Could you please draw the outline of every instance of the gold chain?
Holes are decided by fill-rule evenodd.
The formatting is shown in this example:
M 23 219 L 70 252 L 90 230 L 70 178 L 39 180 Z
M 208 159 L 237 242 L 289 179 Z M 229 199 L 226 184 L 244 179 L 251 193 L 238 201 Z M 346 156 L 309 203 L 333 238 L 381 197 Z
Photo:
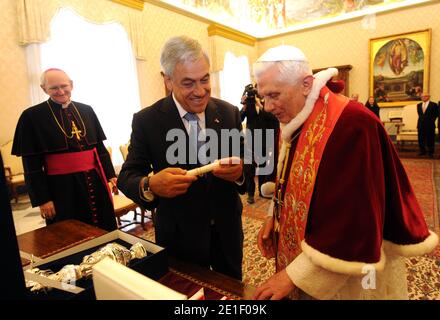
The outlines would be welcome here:
M 285 179 L 285 173 L 286 173 L 289 156 L 291 145 L 296 138 L 298 137 L 301 132 L 301 129 L 287 144 L 286 148 L 286 152 L 284 161 L 281 173 L 280 182 L 282 184 L 284 183 Z
M 287 143 L 286 144 L 286 150 L 285 157 L 283 160 L 283 165 L 281 169 L 281 174 L 277 184 L 274 196 L 275 208 L 275 215 L 276 225 L 280 217 L 279 216 L 281 208 L 283 205 L 283 200 L 281 199 L 282 195 L 283 186 L 285 182 L 285 179 L 288 163 L 290 151 L 291 146 L 294 140 L 300 135 L 301 131 L 301 130 Z M 277 226 L 276 229 L 278 228 Z
M 47 103 L 52 114 L 58 126 L 65 136 L 69 139 L 74 138 L 72 137 L 76 134 L 73 131 L 73 129 L 71 135 L 69 136 L 59 122 L 53 111 L 51 106 L 49 102 L 49 100 L 47 100 Z M 73 102 L 71 102 L 82 124 L 83 130 L 84 128 L 84 132 L 85 133 L 81 134 L 81 131 L 77 131 L 79 136 L 83 138 L 86 136 L 86 128 L 83 120 L 81 116 L 81 115 Z M 74 122 L 72 120 L 72 122 L 74 126 Z

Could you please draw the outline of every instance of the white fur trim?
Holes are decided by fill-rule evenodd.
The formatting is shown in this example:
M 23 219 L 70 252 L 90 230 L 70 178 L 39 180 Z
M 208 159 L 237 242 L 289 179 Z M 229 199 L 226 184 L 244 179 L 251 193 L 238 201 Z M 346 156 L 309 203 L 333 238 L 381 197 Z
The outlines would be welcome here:
M 310 115 L 313 110 L 315 103 L 319 96 L 321 90 L 332 77 L 338 75 L 338 70 L 335 68 L 329 68 L 319 72 L 314 75 L 314 79 L 312 89 L 307 98 L 304 106 L 300 113 L 293 119 L 289 123 L 284 125 L 280 123 L 282 139 L 282 143 L 279 154 L 277 166 L 277 177 L 280 177 L 282 168 L 286 154 L 287 147 L 286 143 L 290 142 L 292 135 L 307 119 Z
M 313 85 L 311 91 L 307 97 L 303 109 L 299 112 L 297 116 L 288 123 L 284 125 L 281 125 L 282 135 L 283 140 L 290 141 L 292 135 L 307 119 L 310 115 L 313 110 L 315 103 L 319 96 L 321 90 L 332 77 L 338 75 L 338 70 L 335 68 L 329 68 L 319 72 L 314 75 Z
M 366 273 L 372 267 L 377 271 L 382 271 L 385 266 L 385 255 L 383 250 L 381 247 L 381 255 L 380 260 L 376 263 L 372 263 L 349 261 L 344 260 L 332 257 L 317 250 L 309 245 L 303 240 L 301 244 L 302 251 L 308 256 L 313 263 L 323 268 L 333 272 L 346 274 L 357 275 L 361 275 Z
M 384 246 L 386 247 L 386 251 L 389 251 L 394 253 L 400 255 L 407 257 L 423 255 L 432 251 L 433 251 L 438 244 L 439 243 L 439 239 L 437 234 L 429 230 L 430 235 L 423 241 L 417 244 L 403 245 L 396 244 L 389 241 L 384 240 Z

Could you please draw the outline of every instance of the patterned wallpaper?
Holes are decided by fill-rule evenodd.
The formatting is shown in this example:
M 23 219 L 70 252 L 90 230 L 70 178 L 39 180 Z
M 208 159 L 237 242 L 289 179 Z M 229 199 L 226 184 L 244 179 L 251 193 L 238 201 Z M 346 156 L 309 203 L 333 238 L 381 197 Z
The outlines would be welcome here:
M 153 5 L 148 3 L 144 3 L 143 17 L 144 25 L 148 38 L 146 42 L 148 46 L 149 53 L 147 61 L 141 63 L 140 78 L 140 83 L 142 95 L 141 99 L 143 107 L 149 106 L 159 99 L 163 97 L 165 93 L 162 76 L 160 74 L 160 51 L 165 42 L 171 37 L 181 35 L 186 35 L 196 39 L 201 43 L 202 47 L 209 51 L 209 38 L 207 32 L 207 24 L 195 20 Z
M 151 4 L 146 2 L 142 12 L 105 0 L 86 1 L 82 0 L 49 0 L 51 9 L 61 4 L 72 8 L 88 19 L 95 21 L 111 21 L 121 19 L 126 12 L 140 14 L 147 37 L 145 43 L 149 53 L 146 61 L 138 61 L 138 73 L 142 107 L 147 107 L 165 95 L 159 62 L 160 50 L 165 41 L 172 36 L 184 34 L 198 39 L 211 55 L 214 72 L 222 68 L 224 52 L 231 50 L 236 56 L 247 54 L 251 63 L 268 48 L 283 43 L 296 45 L 303 49 L 310 59 L 314 68 L 336 65 L 352 64 L 353 68 L 350 73 L 350 88 L 352 92 L 358 92 L 362 101 L 366 100 L 368 93 L 368 39 L 376 37 L 428 28 L 432 27 L 431 76 L 430 86 L 432 98 L 436 101 L 440 99 L 440 74 L 433 71 L 439 69 L 440 62 L 435 59 L 439 54 L 440 48 L 440 7 L 439 3 L 418 6 L 376 16 L 375 27 L 371 23 L 366 26 L 362 19 L 358 19 L 281 37 L 260 41 L 255 48 L 217 36 L 209 38 L 207 32 L 207 24 Z M 23 47 L 19 46 L 17 40 L 16 0 L 0 0 L 0 40 L 2 44 L 0 48 L 0 117 L 1 121 L 0 136 L 0 145 L 12 138 L 18 118 L 22 110 L 29 106 L 29 98 L 26 61 Z
M 145 42 L 148 47 L 149 56 L 146 61 L 139 61 L 138 66 L 139 82 L 142 108 L 148 106 L 164 95 L 163 81 L 160 75 L 160 67 L 159 63 L 160 49 L 166 40 L 172 36 L 183 34 L 199 39 L 202 45 L 209 50 L 209 44 L 207 32 L 207 24 L 197 21 L 146 3 L 142 12 L 105 0 L 86 1 L 82 0 L 49 0 L 49 10 L 53 10 L 60 5 L 70 7 L 89 20 L 99 22 L 120 21 L 127 12 L 142 15 L 143 25 L 148 36 Z M 23 47 L 18 45 L 16 9 L 16 0 L 0 0 L 0 24 L 2 31 L 0 35 L 1 50 L 0 59 L 0 118 L 2 122 L 0 130 L 0 145 L 12 139 L 18 118 L 22 111 L 29 106 L 29 97 L 25 51 Z
M 211 53 L 211 57 L 213 57 L 211 62 L 213 71 L 219 71 L 223 69 L 224 58 L 227 51 L 232 51 L 235 56 L 247 56 L 249 60 L 249 63 L 253 63 L 256 59 L 256 52 L 255 47 L 245 44 L 236 42 L 232 40 L 216 35 L 212 36 L 211 45 L 212 52 Z
M 2 145 L 12 138 L 18 118 L 22 110 L 27 107 L 29 99 L 28 84 L 26 70 L 26 63 L 24 49 L 17 44 L 18 39 L 16 13 L 15 4 L 16 0 L 2 0 L 0 3 L 0 44 L 0 119 L 1 123 L 0 132 L 0 144 Z
M 435 101 L 440 100 L 440 73 L 436 71 L 440 69 L 440 62 L 437 58 L 440 53 L 440 3 L 436 2 L 391 12 L 376 15 L 374 20 L 369 20 L 360 18 L 302 32 L 295 33 L 281 37 L 265 40 L 258 43 L 258 56 L 270 47 L 282 44 L 290 44 L 301 48 L 308 57 L 313 68 L 318 68 L 341 65 L 352 65 L 353 67 L 350 73 L 350 93 L 359 93 L 361 102 L 365 102 L 369 94 L 369 39 L 430 28 L 432 28 L 431 53 L 430 84 L 431 97 Z M 381 112 L 389 113 L 390 108 L 382 108 Z

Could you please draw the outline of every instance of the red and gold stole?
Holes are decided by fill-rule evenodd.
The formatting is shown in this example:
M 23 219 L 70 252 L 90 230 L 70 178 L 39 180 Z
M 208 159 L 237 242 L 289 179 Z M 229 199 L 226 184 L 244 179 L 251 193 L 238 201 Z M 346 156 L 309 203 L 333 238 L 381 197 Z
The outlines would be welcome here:
M 320 95 L 311 114 L 304 124 L 296 147 L 290 171 L 286 185 L 286 189 L 281 204 L 278 205 L 279 215 L 279 226 L 277 250 L 277 271 L 282 270 L 301 253 L 301 249 L 300 245 L 305 235 L 305 231 L 309 207 L 320 162 L 327 142 L 342 112 L 349 101 L 347 97 L 341 95 L 333 94 L 326 86 L 320 90 Z M 289 153 L 284 156 L 289 158 Z

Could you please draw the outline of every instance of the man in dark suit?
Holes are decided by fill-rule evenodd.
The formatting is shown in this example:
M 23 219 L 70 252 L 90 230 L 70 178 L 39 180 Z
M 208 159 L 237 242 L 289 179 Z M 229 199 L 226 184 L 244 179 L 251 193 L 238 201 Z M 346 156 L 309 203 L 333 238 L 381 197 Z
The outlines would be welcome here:
M 231 156 L 231 139 L 220 139 L 221 133 L 232 131 L 241 132 L 240 110 L 226 102 L 210 97 L 209 59 L 198 42 L 187 37 L 182 36 L 169 39 L 162 50 L 161 61 L 166 86 L 172 94 L 135 114 L 133 118 L 131 139 L 127 159 L 123 166 L 118 179 L 118 186 L 124 194 L 137 203 L 149 209 L 156 208 L 155 225 L 156 243 L 167 248 L 170 255 L 183 259 L 228 275 L 241 280 L 242 274 L 241 266 L 242 262 L 243 235 L 241 218 L 242 206 L 238 191 L 244 193 L 242 162 L 225 164 L 216 167 L 213 171 L 198 177 L 187 174 L 187 170 L 197 168 L 206 162 L 200 152 L 209 144 L 210 156 L 222 155 L 217 158 Z M 194 159 L 195 145 L 191 144 L 195 127 L 200 140 L 199 131 L 206 132 L 205 141 L 196 141 L 200 156 Z M 206 142 L 205 146 L 199 147 L 200 142 Z M 216 137 L 219 143 L 215 146 Z
M 435 135 L 435 122 L 437 118 L 439 113 L 438 109 L 438 105 L 434 102 L 430 101 L 430 97 L 429 93 L 424 92 L 421 97 L 422 102 L 417 105 L 417 111 L 419 116 L 417 125 L 418 133 L 418 140 L 420 151 L 418 155 L 422 156 L 426 154 L 426 147 L 428 150 L 428 156 L 432 159 L 434 155 Z
M 241 102 L 243 106 L 240 112 L 241 120 L 247 119 L 246 124 L 246 128 L 252 137 L 253 144 L 252 145 L 252 162 L 244 164 L 244 174 L 246 182 L 246 191 L 248 195 L 247 202 L 252 205 L 255 201 L 254 196 L 256 187 L 255 180 L 255 176 L 257 173 L 257 168 L 266 168 L 268 161 L 275 162 L 277 157 L 277 149 L 275 145 L 278 141 L 279 127 L 280 127 L 278 119 L 270 113 L 265 111 L 261 101 L 257 94 L 257 89 L 251 84 L 245 87 L 245 93 L 242 98 Z M 276 171 L 274 167 L 272 170 L 262 170 L 262 172 L 258 172 L 258 189 L 260 197 L 264 197 L 261 188 L 264 183 L 270 181 L 275 181 Z M 258 130 L 261 130 L 261 150 L 257 150 L 258 146 L 255 140 L 257 135 L 254 133 Z M 273 141 L 269 141 L 268 137 L 266 137 L 266 133 L 273 129 Z

